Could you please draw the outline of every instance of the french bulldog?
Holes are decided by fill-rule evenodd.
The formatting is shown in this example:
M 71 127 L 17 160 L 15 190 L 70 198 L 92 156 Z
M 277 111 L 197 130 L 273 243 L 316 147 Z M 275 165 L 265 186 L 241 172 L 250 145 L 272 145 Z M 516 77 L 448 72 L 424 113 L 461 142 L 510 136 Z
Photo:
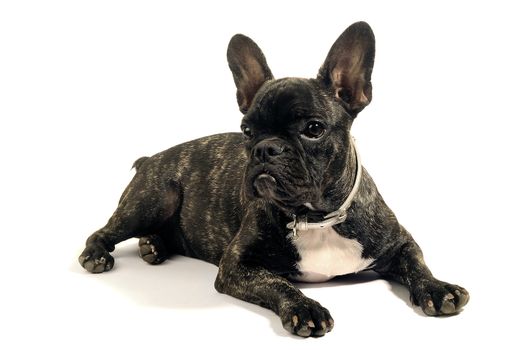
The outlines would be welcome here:
M 228 46 L 227 57 L 237 90 L 237 102 L 242 113 L 241 132 L 213 135 L 181 144 L 152 156 L 138 159 L 133 165 L 137 172 L 121 197 L 117 208 L 105 226 L 89 236 L 78 261 L 88 272 L 97 273 L 111 270 L 115 262 L 110 254 L 118 243 L 133 237 L 139 238 L 139 254 L 149 264 L 158 264 L 175 254 L 201 259 L 219 266 L 215 287 L 220 292 L 272 310 L 279 316 L 285 329 L 301 337 L 322 336 L 333 329 L 334 322 L 328 310 L 302 293 L 292 281 L 323 282 L 336 276 L 371 270 L 407 286 L 413 303 L 421 307 L 425 314 L 432 316 L 457 314 L 470 299 L 465 288 L 436 279 L 426 265 L 420 248 L 383 200 L 370 176 L 362 165 L 350 129 L 358 113 L 372 101 L 371 77 L 375 55 L 375 38 L 370 26 L 364 22 L 358 22 L 347 28 L 332 46 L 315 79 L 289 78 L 275 79 L 260 48 L 249 38 L 240 34 L 233 36 Z

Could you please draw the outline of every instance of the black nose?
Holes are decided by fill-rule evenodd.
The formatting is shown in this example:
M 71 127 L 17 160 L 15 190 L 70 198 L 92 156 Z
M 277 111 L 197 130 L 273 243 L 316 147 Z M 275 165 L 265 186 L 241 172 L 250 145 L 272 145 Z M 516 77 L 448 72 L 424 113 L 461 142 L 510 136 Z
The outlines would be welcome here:
M 254 148 L 254 156 L 262 162 L 267 162 L 272 158 L 278 156 L 282 154 L 284 150 L 284 146 L 277 140 L 273 139 L 266 139 L 268 140 L 263 140 L 258 143 Z

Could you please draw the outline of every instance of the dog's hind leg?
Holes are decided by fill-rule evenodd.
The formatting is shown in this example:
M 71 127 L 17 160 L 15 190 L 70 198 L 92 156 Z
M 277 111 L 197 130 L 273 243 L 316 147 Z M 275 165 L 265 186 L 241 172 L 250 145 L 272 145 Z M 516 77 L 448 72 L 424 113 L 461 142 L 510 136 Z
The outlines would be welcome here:
M 105 226 L 91 235 L 86 242 L 86 247 L 79 257 L 80 264 L 88 271 L 94 273 L 99 273 L 110 270 L 113 266 L 115 260 L 109 253 L 115 249 L 115 245 L 127 239 L 134 237 L 144 237 L 153 235 L 173 216 L 179 205 L 179 190 L 176 182 L 171 180 L 164 180 L 157 177 L 158 171 L 153 163 L 151 167 L 144 164 L 148 160 L 145 160 L 123 194 L 116 210 Z M 157 260 L 150 256 L 152 262 L 165 260 L 166 256 L 161 260 Z M 158 247 L 158 256 L 160 251 Z

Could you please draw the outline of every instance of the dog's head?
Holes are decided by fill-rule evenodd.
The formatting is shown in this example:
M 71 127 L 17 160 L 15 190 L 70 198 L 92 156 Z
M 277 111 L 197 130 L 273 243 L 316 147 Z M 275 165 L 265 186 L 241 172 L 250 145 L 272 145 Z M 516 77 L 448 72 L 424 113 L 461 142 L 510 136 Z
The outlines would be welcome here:
M 243 192 L 249 198 L 261 198 L 271 202 L 285 210 L 294 212 L 305 206 L 324 211 L 322 200 L 343 177 L 349 177 L 351 146 L 349 130 L 355 117 L 372 99 L 371 75 L 374 62 L 375 42 L 373 33 L 369 25 L 359 21 L 347 28 L 335 42 L 315 79 L 287 78 L 275 80 L 259 47 L 248 37 L 238 34 L 231 39 L 228 49 L 227 56 L 237 89 L 237 101 L 243 116 L 241 128 L 246 140 L 246 148 L 249 161 L 246 168 Z

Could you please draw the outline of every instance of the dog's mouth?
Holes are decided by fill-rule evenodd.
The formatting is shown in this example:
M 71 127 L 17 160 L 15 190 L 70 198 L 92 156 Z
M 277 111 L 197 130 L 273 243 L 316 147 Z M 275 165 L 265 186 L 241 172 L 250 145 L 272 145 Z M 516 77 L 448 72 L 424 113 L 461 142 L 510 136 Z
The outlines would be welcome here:
M 249 189 L 252 198 L 256 198 L 271 202 L 284 209 L 290 210 L 294 210 L 313 199 L 312 186 L 306 186 L 302 184 L 295 184 L 293 179 L 280 173 L 272 167 L 266 165 L 262 166 L 257 166 L 251 169 L 248 176 L 249 182 Z
M 258 197 L 272 199 L 276 196 L 277 187 L 277 183 L 276 178 L 267 172 L 263 172 L 255 177 L 253 182 L 254 194 Z

